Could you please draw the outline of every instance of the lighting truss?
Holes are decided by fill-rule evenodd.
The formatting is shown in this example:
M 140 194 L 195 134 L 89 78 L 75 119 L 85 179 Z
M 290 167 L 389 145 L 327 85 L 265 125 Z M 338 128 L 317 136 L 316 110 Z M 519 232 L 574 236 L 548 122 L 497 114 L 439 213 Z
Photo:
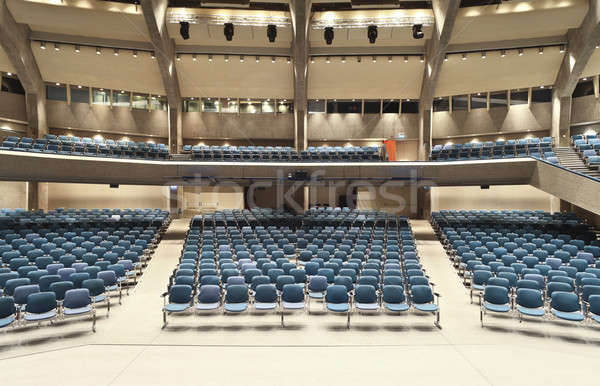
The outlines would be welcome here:
M 430 16 L 376 16 L 378 17 L 360 18 L 333 19 L 325 18 L 312 21 L 311 28 L 315 30 L 323 29 L 327 27 L 352 29 L 359 28 L 367 28 L 371 25 L 375 25 L 380 28 L 385 27 L 411 27 L 416 24 L 421 24 L 424 26 L 432 26 L 434 23 L 434 18 Z
M 173 23 L 177 24 L 183 21 L 194 24 L 222 25 L 226 23 L 232 23 L 237 26 L 243 26 L 266 27 L 269 25 L 275 25 L 278 27 L 288 27 L 292 25 L 289 17 L 276 15 L 198 15 L 186 12 L 169 11 L 167 18 L 168 23 Z

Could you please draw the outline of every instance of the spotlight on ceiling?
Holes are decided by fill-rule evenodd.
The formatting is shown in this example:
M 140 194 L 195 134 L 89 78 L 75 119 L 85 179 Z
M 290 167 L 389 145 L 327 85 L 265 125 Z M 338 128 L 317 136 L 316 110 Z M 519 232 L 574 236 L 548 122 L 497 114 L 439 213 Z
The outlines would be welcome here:
M 119 49 L 116 48 L 112 51 L 114 52 L 114 56 L 119 56 Z
M 232 39 L 234 35 L 234 27 L 233 23 L 225 23 L 224 26 L 224 34 L 226 38 L 227 41 L 232 41 Z
M 185 21 L 180 21 L 180 33 L 182 37 L 184 40 L 188 40 L 190 37 L 189 31 L 190 25 L 189 27 L 189 22 Z
M 256 56 L 255 60 L 257 64 L 258 63 L 260 62 L 260 56 Z
M 408 56 L 404 56 L 404 63 L 408 63 Z
M 565 51 L 565 47 L 564 45 L 560 45 L 559 51 L 560 53 L 564 53 Z
M 539 47 L 538 49 L 538 53 L 539 55 L 543 55 L 544 51 L 544 48 L 543 47 Z
M 506 55 L 506 51 L 505 50 L 501 50 L 501 55 L 500 55 L 503 59 Z
M 524 52 L 523 53 L 523 49 L 519 49 L 518 51 L 518 55 L 521 56 L 523 56 Z
M 267 27 L 267 36 L 269 40 L 270 43 L 274 43 L 276 39 L 277 33 L 277 29 L 276 25 L 272 24 L 269 24 Z
M 75 45 L 75 51 L 76 53 L 80 53 L 80 47 L 79 45 Z
M 467 60 L 467 54 L 465 53 L 462 54 L 462 59 L 463 61 Z
M 40 41 L 40 49 L 46 49 L 46 43 L 42 41 L 41 43 Z
M 481 58 L 484 59 L 486 59 L 487 55 L 485 51 L 484 50 L 481 54 Z
M 361 56 L 357 56 L 357 62 L 360 63 L 361 63 L 362 59 Z
M 134 58 L 137 58 L 138 56 L 138 52 L 137 50 L 133 50 L 133 53 L 132 54 Z
M 153 50 L 151 53 L 151 57 L 152 59 L 156 59 L 156 56 Z
M 330 62 L 330 58 L 328 55 L 326 58 L 326 63 L 329 64 Z
M 342 63 L 346 63 L 346 57 L 344 56 L 342 56 L 341 61 Z
M 412 35 L 414 39 L 422 39 L 424 36 L 424 34 L 422 30 L 423 25 L 421 24 L 414 24 L 412 28 Z
M 368 28 L 367 35 L 370 43 L 373 44 L 375 43 L 378 36 L 378 32 L 377 27 L 376 25 L 369 25 Z
M 208 61 L 211 62 L 213 61 L 213 55 L 208 55 Z
M 98 46 L 96 49 L 96 53 L 97 55 L 101 55 L 101 50 Z
M 240 55 L 240 62 L 243 63 L 245 59 L 243 55 Z
M 55 51 L 59 51 L 60 49 L 60 45 L 57 43 L 55 43 L 54 46 Z
M 271 58 L 271 63 L 275 63 L 276 62 L 276 58 L 277 57 L 273 56 Z
M 392 63 L 393 59 L 392 60 L 392 56 L 388 56 L 388 62 L 391 63 Z
M 334 38 L 334 32 L 333 27 L 326 27 L 324 31 L 324 38 L 327 44 L 330 45 L 331 45 Z
M 420 63 L 424 63 L 425 59 L 424 61 L 424 55 L 421 55 L 420 58 Z

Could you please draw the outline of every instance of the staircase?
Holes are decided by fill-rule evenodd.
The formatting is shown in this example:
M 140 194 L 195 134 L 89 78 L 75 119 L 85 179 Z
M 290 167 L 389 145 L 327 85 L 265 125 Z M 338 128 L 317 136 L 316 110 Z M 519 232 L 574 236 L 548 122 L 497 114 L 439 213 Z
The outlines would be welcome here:
M 587 168 L 579 155 L 573 148 L 569 147 L 555 147 L 554 151 L 556 155 L 559 160 L 561 166 L 593 177 L 600 178 L 600 170 Z

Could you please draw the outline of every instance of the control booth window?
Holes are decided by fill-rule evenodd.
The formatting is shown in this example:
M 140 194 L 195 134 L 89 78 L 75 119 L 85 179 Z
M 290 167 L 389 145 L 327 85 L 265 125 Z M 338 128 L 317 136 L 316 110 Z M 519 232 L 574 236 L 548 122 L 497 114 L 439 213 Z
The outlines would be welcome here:
M 594 95 L 594 90 L 593 83 L 592 79 L 584 78 L 579 81 L 572 95 L 573 98 L 576 98 L 586 96 Z
M 468 110 L 468 96 L 466 95 L 455 95 L 457 96 L 452 96 L 452 110 L 455 111 L 464 110 Z
M 261 113 L 262 111 L 262 105 L 260 101 L 258 100 L 244 99 L 246 100 L 240 100 L 240 104 L 239 109 L 240 113 L 257 114 Z
M 66 85 L 58 83 L 59 84 L 46 84 L 46 99 L 51 100 L 67 102 L 67 90 Z
M 21 83 L 17 77 L 13 74 L 6 73 L 2 73 L 1 91 L 6 92 L 17 94 L 25 95 L 24 89 Z
M 475 93 L 477 94 L 472 94 L 470 95 L 471 101 L 471 110 L 476 109 L 488 108 L 487 107 L 487 93 Z
M 449 111 L 449 97 L 438 97 L 433 100 L 433 110 L 434 112 L 438 112 Z
M 197 98 L 187 98 L 183 100 L 182 108 L 183 112 L 199 112 L 201 111 L 200 107 L 201 103 Z
M 363 105 L 364 110 L 364 114 L 380 114 L 381 112 L 381 101 L 379 100 L 364 100 Z
M 419 101 L 417 101 L 408 99 L 403 101 L 402 100 L 401 110 L 402 114 L 418 114 L 419 112 Z
M 132 99 L 132 108 L 135 109 L 140 109 L 144 110 L 148 109 L 148 100 L 149 96 L 148 94 L 144 94 L 134 93 Z
M 490 95 L 490 108 L 497 107 L 507 107 L 508 100 L 507 97 L 507 91 L 498 91 L 496 92 L 491 92 Z
M 76 85 L 71 85 L 70 88 L 71 98 L 71 102 L 74 103 L 90 103 L 90 100 L 89 89 L 90 88 L 79 85 L 75 86 Z
M 319 99 L 315 99 L 317 100 L 308 100 L 308 112 L 309 114 L 314 113 L 325 113 L 326 111 L 325 100 Z
M 110 91 L 102 88 L 93 88 L 92 93 L 92 104 L 109 106 L 110 104 Z
M 342 114 L 355 113 L 362 113 L 362 102 L 354 100 L 334 100 L 327 101 L 327 113 L 338 113 Z
M 239 104 L 237 100 L 238 99 L 226 98 L 222 98 L 220 101 L 220 111 L 223 113 L 238 113 L 239 109 Z
M 400 104 L 399 100 L 390 99 L 388 100 L 384 100 L 383 103 L 383 113 L 386 114 L 390 113 L 393 114 L 399 114 L 400 110 Z
M 154 110 L 164 110 L 166 111 L 168 106 L 167 104 L 167 100 L 166 96 L 162 96 L 158 95 L 154 96 L 154 94 L 151 98 L 151 109 Z
M 527 104 L 528 102 L 528 90 L 526 89 L 518 89 L 516 90 L 511 90 L 511 94 L 510 105 L 520 105 Z
M 114 90 L 116 91 L 113 91 L 113 106 L 124 107 L 130 107 L 130 92 L 124 91 L 125 90 L 118 91 Z
M 287 114 L 288 113 L 293 113 L 294 111 L 294 106 L 293 101 L 289 101 L 286 99 L 282 100 L 277 101 L 277 113 Z
M 532 103 L 547 103 L 552 101 L 552 91 L 551 86 L 539 86 L 541 87 L 536 87 L 532 89 Z
M 220 103 L 218 98 L 207 97 L 209 98 L 202 98 L 202 112 L 219 112 L 219 107 Z

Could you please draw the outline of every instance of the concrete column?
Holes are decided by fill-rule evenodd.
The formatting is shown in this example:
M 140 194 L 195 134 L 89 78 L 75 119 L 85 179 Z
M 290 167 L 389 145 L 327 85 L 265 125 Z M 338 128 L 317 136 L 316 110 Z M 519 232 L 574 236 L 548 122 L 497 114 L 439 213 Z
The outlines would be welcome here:
M 293 59 L 294 83 L 294 132 L 295 146 L 297 150 L 305 150 L 307 146 L 308 129 L 307 120 L 307 84 L 308 62 L 308 35 L 310 18 L 311 0 L 290 0 L 290 8 L 293 31 L 293 41 L 292 45 Z
M 182 122 L 181 111 L 179 106 L 174 107 L 168 106 L 168 144 L 169 150 L 172 154 L 176 154 L 181 152 L 183 147 L 182 132 Z
M 181 213 L 183 212 L 183 186 L 169 186 L 169 210 L 172 218 L 179 218 Z
M 432 147 L 432 109 L 430 106 L 424 107 L 426 106 L 420 107 L 419 120 L 419 141 L 418 156 L 418 160 L 427 160 Z
M 31 211 L 32 210 L 48 210 L 48 183 L 42 182 L 37 182 L 31 181 L 27 183 L 27 209 Z
M 552 109 L 552 122 L 551 134 L 554 140 L 554 143 L 558 146 L 569 146 L 570 136 L 571 109 L 572 105 L 572 96 L 561 97 L 555 92 L 553 92 Z

